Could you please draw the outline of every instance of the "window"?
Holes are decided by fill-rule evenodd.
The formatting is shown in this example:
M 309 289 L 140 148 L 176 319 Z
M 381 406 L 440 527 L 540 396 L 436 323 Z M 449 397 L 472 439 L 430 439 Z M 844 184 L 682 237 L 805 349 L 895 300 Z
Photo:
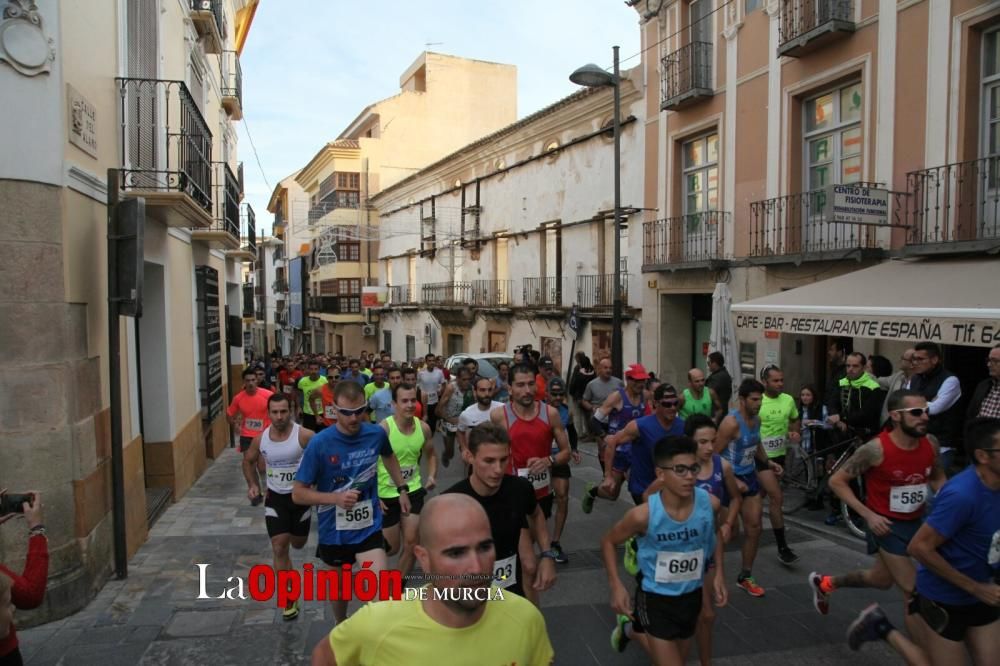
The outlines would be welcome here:
M 862 96 L 861 82 L 855 82 L 805 101 L 804 142 L 806 170 L 804 175 L 806 187 L 810 191 L 818 190 L 832 184 L 845 184 L 861 182 L 863 169 Z
M 337 261 L 346 262 L 356 262 L 360 261 L 360 241 L 357 233 L 354 227 L 346 226 L 337 226 L 333 228 L 332 238 L 336 248 Z
M 745 0 L 745 14 L 747 15 L 756 10 L 760 8 L 760 0 Z
M 982 112 L 983 122 L 983 151 L 982 156 L 988 158 L 1000 155 L 1000 30 L 994 30 L 983 35 L 983 69 L 982 82 L 983 88 L 981 97 L 983 106 Z M 991 187 L 997 187 L 996 174 L 991 174 Z
M 716 132 L 686 142 L 682 147 L 683 185 L 683 231 L 681 248 L 683 260 L 698 260 L 712 257 L 717 246 L 719 198 L 719 171 L 718 158 L 719 140 Z
M 712 0 L 691 0 L 689 5 L 690 37 L 691 42 L 695 42 L 712 43 L 713 30 L 712 7 Z

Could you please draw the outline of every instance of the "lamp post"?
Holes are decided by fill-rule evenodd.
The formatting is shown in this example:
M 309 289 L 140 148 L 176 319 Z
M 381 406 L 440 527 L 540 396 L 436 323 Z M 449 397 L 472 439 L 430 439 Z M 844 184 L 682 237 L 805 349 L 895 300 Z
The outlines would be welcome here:
M 588 64 L 574 71 L 569 77 L 571 82 L 586 87 L 612 87 L 614 99 L 613 129 L 614 135 L 614 264 L 613 282 L 612 357 L 613 372 L 616 377 L 621 377 L 623 369 L 623 351 L 622 322 L 623 308 L 621 288 L 621 188 L 620 166 L 621 154 L 620 129 L 620 98 L 619 47 L 613 46 L 613 75 L 594 64 Z

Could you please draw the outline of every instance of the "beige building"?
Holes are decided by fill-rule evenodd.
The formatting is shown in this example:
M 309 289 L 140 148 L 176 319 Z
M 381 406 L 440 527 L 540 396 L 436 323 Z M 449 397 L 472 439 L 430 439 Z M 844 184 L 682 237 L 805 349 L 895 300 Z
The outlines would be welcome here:
M 400 93 L 367 106 L 335 140 L 325 144 L 294 177 L 294 187 L 284 179 L 275 189 L 268 210 L 282 217 L 289 276 L 289 324 L 293 331 L 291 348 L 352 354 L 379 348 L 375 324 L 361 304 L 363 287 L 378 286 L 379 220 L 369 207 L 369 198 L 461 146 L 513 122 L 516 117 L 516 67 L 425 52 L 400 77 Z
M 687 368 L 705 363 L 715 283 L 728 282 L 736 304 L 743 373 L 753 376 L 764 363 L 777 362 L 786 368 L 786 387 L 795 392 L 803 382 L 825 380 L 827 344 L 843 336 L 857 349 L 896 360 L 902 347 L 924 338 L 945 344 L 948 365 L 975 368 L 965 382 L 984 372 L 981 347 L 995 340 L 953 332 L 952 324 L 994 330 L 1000 310 L 996 297 L 964 285 L 963 272 L 975 283 L 983 262 L 997 276 L 1000 233 L 996 215 L 1000 78 L 1000 1 L 968 0 L 643 0 L 634 7 L 640 16 L 646 91 L 644 208 L 651 209 L 643 226 L 644 327 L 650 358 L 667 379 L 682 381 Z M 863 218 L 852 200 L 871 206 Z
M 39 2 L 11 3 L 0 19 L 0 88 L 5 120 L 0 130 L 0 233 L 7 252 L 2 272 L 6 288 L 0 298 L 0 390 L 5 398 L 0 415 L 0 486 L 15 492 L 35 488 L 44 495 L 51 557 L 46 605 L 34 618 L 60 617 L 81 608 L 111 574 L 116 533 L 125 537 L 126 555 L 134 553 L 146 538 L 148 525 L 165 503 L 184 494 L 230 438 L 221 408 L 228 399 L 242 359 L 241 341 L 225 315 L 241 313 L 240 265 L 254 256 L 253 211 L 244 205 L 233 122 L 242 116 L 242 83 L 238 60 L 256 8 L 256 0 L 138 0 L 127 2 Z M 108 314 L 108 202 L 115 197 L 145 199 L 144 252 L 131 264 L 142 279 L 142 316 L 120 318 L 121 405 L 124 475 L 124 525 L 113 521 Z M 0 561 L 17 568 L 23 556 L 24 534 L 0 530 Z
M 614 256 L 612 93 L 607 88 L 582 90 L 462 148 L 373 197 L 384 239 L 380 245 L 379 279 L 389 286 L 389 303 L 380 316 L 380 345 L 396 359 L 414 359 L 430 352 L 447 356 L 458 353 L 510 352 L 525 343 L 551 356 L 562 375 L 567 373 L 574 349 L 592 357 L 610 353 L 615 260 L 622 262 L 622 292 L 624 304 L 623 357 L 628 364 L 637 361 L 643 345 L 640 335 L 641 292 L 637 274 L 628 270 L 641 260 L 641 244 L 630 236 L 636 225 L 624 225 L 620 257 Z M 641 219 L 636 209 L 642 198 L 642 114 L 641 69 L 622 73 L 622 204 L 628 219 Z M 579 336 L 569 323 L 572 308 L 578 312 Z

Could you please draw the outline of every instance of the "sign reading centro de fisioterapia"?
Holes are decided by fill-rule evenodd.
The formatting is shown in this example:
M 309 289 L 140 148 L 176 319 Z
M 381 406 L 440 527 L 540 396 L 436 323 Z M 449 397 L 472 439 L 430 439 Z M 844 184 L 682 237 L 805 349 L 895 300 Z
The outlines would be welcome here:
M 739 329 L 766 330 L 796 334 L 842 336 L 906 341 L 910 342 L 929 341 L 945 344 L 976 346 L 991 346 L 1000 342 L 1000 322 L 988 320 L 857 316 L 806 314 L 769 314 L 765 312 L 757 312 L 750 314 L 736 314 L 736 324 Z
M 831 222 L 870 225 L 887 225 L 889 212 L 889 192 L 884 189 L 869 188 L 856 185 L 829 185 L 826 192 L 826 208 L 824 212 L 827 220 Z

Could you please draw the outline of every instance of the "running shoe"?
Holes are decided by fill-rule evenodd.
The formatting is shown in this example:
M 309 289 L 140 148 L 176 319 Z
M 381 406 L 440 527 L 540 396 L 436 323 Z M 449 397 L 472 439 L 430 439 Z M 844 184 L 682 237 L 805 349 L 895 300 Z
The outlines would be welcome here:
M 813 601 L 814 607 L 819 614 L 826 615 L 829 613 L 829 591 L 824 589 L 824 580 L 828 577 L 820 575 L 816 572 L 811 572 L 808 578 L 809 584 L 813 594 Z
M 591 495 L 591 491 L 596 485 L 592 483 L 588 483 L 584 494 L 582 498 L 582 509 L 585 514 L 589 514 L 592 512 L 595 500 L 594 496 Z
M 787 566 L 794 563 L 800 559 L 798 555 L 790 548 L 778 549 L 778 558 L 781 563 Z
M 883 640 L 893 628 L 886 615 L 876 602 L 864 609 L 849 627 L 847 631 L 847 639 L 849 647 L 856 652 L 863 643 Z
M 555 554 L 554 561 L 561 564 L 565 564 L 569 561 L 561 546 L 556 540 L 551 543 L 551 549 Z
M 297 599 L 287 604 L 283 612 L 282 617 L 284 621 L 288 621 L 296 619 L 299 613 L 299 600 Z
M 750 576 L 742 577 L 743 576 L 737 578 L 737 585 L 753 597 L 761 597 L 765 595 L 765 590 L 761 586 L 757 585 L 754 577 Z
M 842 521 L 842 517 L 840 513 L 831 513 L 824 519 L 824 523 L 828 526 L 834 526 Z
M 263 494 L 258 494 L 255 498 L 251 500 L 251 506 L 257 507 L 258 506 L 264 501 L 264 497 Z
M 623 653 L 630 640 L 627 634 L 627 626 L 631 620 L 625 615 L 618 614 L 616 620 L 616 625 L 611 635 L 611 645 L 613 649 L 619 653 Z
M 635 537 L 630 537 L 625 543 L 623 561 L 624 568 L 631 576 L 637 576 L 639 572 L 637 556 L 637 543 Z

